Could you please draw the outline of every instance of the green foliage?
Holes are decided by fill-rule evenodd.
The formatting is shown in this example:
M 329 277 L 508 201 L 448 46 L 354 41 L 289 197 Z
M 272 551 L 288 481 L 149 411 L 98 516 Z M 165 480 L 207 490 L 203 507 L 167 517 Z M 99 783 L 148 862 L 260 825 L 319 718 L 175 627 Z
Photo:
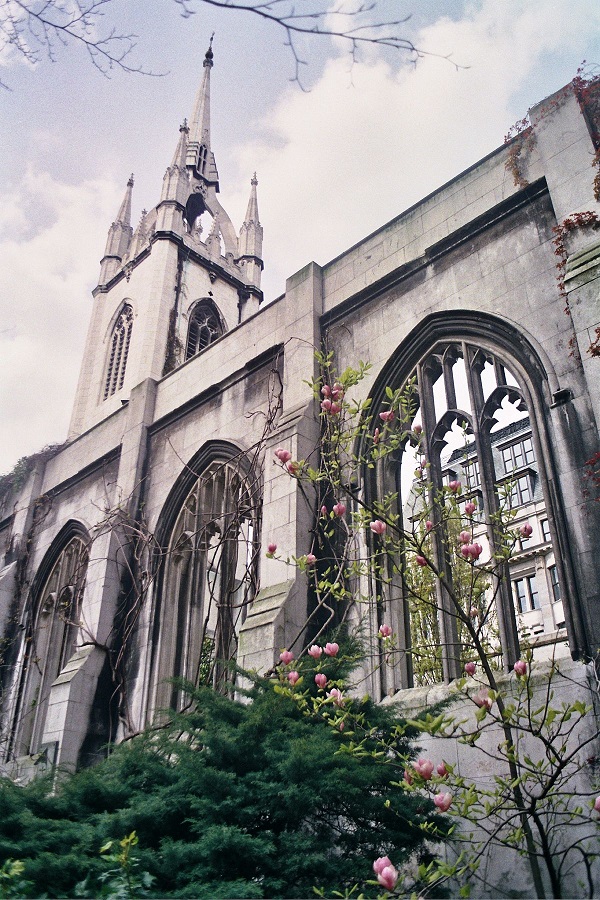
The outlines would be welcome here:
M 194 709 L 174 717 L 169 726 L 145 734 L 122 745 L 103 764 L 62 780 L 54 794 L 49 779 L 22 788 L 6 780 L 0 784 L 0 859 L 19 859 L 31 887 L 20 896 L 142 896 L 214 898 L 307 897 L 315 884 L 331 895 L 332 890 L 349 888 L 370 876 L 373 859 L 388 851 L 400 862 L 423 845 L 422 825 L 436 817 L 430 802 L 390 786 L 390 769 L 370 753 L 359 755 L 338 752 L 350 739 L 330 726 L 323 716 L 302 712 L 293 698 L 276 692 L 272 683 L 259 680 L 250 691 L 251 704 L 237 703 L 203 688 L 194 693 Z M 398 729 L 393 712 L 366 702 L 357 706 L 377 727 L 378 736 Z M 329 661 L 331 677 L 342 673 L 335 661 Z M 406 739 L 395 737 L 396 744 L 408 752 Z M 377 742 L 374 736 L 364 747 L 372 750 Z M 348 700 L 347 713 L 355 707 Z

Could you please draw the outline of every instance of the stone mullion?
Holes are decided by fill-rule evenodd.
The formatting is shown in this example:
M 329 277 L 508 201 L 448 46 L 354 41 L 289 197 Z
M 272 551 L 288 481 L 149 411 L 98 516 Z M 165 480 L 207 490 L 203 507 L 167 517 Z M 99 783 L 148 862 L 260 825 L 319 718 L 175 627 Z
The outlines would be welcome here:
M 495 521 L 500 508 L 494 476 L 495 471 L 490 441 L 482 438 L 481 428 L 484 405 L 484 398 L 480 371 L 473 366 L 469 347 L 464 343 L 463 349 L 466 366 L 467 380 L 473 414 L 472 422 L 475 446 L 480 467 L 480 477 L 484 500 L 484 508 L 487 525 L 487 533 L 492 557 L 495 557 L 496 549 L 501 546 L 502 538 L 498 525 Z M 509 672 L 520 653 L 516 617 L 510 582 L 510 574 L 508 560 L 498 563 L 497 574 L 492 578 L 492 583 L 496 582 L 496 605 L 504 669 Z
M 438 570 L 444 574 L 446 582 L 451 583 L 451 572 L 439 504 L 443 483 L 439 452 L 433 445 L 433 436 L 436 424 L 433 386 L 430 371 L 426 365 L 421 364 L 418 368 L 418 379 L 420 403 L 424 433 L 426 437 L 425 446 L 426 459 L 429 465 L 429 479 L 432 485 L 430 496 L 434 526 L 431 532 L 434 562 Z M 456 613 L 452 598 L 440 579 L 435 578 L 436 596 L 442 648 L 442 661 L 444 682 L 448 683 L 461 675 L 461 666 Z
M 391 590 L 393 595 L 400 598 L 399 602 L 392 604 L 392 627 L 398 638 L 398 646 L 406 652 L 401 653 L 397 667 L 401 688 L 408 688 L 413 686 L 414 682 L 411 627 L 410 619 L 409 598 L 404 572 L 405 550 L 403 545 L 401 553 L 400 565 L 391 573 Z M 397 507 L 400 516 L 403 508 L 403 501 L 401 483 L 402 460 L 394 467 L 395 489 L 397 496 Z

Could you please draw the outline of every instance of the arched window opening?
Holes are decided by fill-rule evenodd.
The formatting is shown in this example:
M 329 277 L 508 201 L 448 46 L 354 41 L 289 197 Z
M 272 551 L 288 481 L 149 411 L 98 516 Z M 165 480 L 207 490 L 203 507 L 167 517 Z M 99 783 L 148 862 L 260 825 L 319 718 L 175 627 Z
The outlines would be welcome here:
M 82 536 L 74 536 L 63 548 L 35 596 L 26 630 L 24 646 L 21 658 L 21 670 L 15 714 L 11 738 L 11 755 L 18 756 L 37 752 L 42 741 L 48 710 L 50 689 L 75 651 L 80 625 L 80 611 L 89 555 L 87 542 Z
M 130 304 L 125 304 L 116 321 L 113 330 L 110 345 L 110 349 L 103 398 L 105 400 L 123 387 L 133 324 L 133 310 Z
M 457 598 L 469 598 L 473 611 L 485 624 L 481 636 L 494 665 L 507 668 L 518 656 L 523 635 L 539 659 L 564 650 L 566 634 L 559 578 L 548 525 L 548 506 L 539 458 L 539 438 L 526 401 L 526 394 L 504 360 L 468 341 L 440 341 L 420 360 L 407 382 L 414 381 L 413 416 L 409 435 L 391 462 L 406 530 L 423 541 L 440 571 L 460 543 L 460 529 L 473 526 L 474 539 L 482 545 L 481 564 L 499 556 L 503 538 L 497 523 L 501 515 L 510 518 L 511 532 L 528 522 L 532 532 L 519 538 L 507 563 L 496 564 L 494 574 L 481 579 L 474 595 L 461 582 L 461 566 L 454 566 L 456 584 L 448 583 Z M 404 638 L 408 652 L 402 678 L 405 686 L 447 681 L 460 676 L 465 665 L 465 637 L 451 595 L 429 569 L 416 564 L 414 554 L 407 553 L 403 590 L 406 609 Z M 455 482 L 460 482 L 460 515 L 455 521 L 441 515 L 439 504 L 444 502 L 444 488 Z M 425 528 L 423 512 L 426 508 L 430 517 L 445 525 Z M 471 568 L 464 566 L 465 580 Z
M 185 705 L 187 694 L 172 678 L 198 685 L 208 685 L 227 693 L 232 692 L 235 675 L 233 665 L 236 658 L 239 630 L 245 619 L 256 590 L 256 513 L 250 492 L 235 464 L 230 462 L 215 462 L 195 481 L 180 507 L 168 540 L 162 584 L 157 639 L 156 690 L 155 709 L 180 709 Z
M 205 349 L 219 337 L 223 334 L 223 329 L 219 315 L 213 304 L 209 301 L 202 301 L 195 306 L 190 318 L 186 347 L 186 360 Z

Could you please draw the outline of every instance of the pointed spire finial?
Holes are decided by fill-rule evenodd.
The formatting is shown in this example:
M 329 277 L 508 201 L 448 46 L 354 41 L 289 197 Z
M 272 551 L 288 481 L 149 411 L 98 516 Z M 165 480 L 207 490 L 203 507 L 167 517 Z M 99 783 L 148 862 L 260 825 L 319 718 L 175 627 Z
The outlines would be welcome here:
M 256 171 L 255 171 L 251 180 L 251 185 L 253 186 L 257 186 L 258 184 L 257 175 Z
M 210 37 L 209 47 L 206 52 L 205 57 L 203 64 L 204 67 L 213 67 L 213 60 L 214 54 L 212 49 L 212 45 L 214 36 L 214 31 Z
M 134 173 L 132 173 L 127 183 L 128 188 L 129 187 L 133 187 L 134 183 Z
M 134 182 L 134 175 L 132 173 L 127 183 L 125 194 L 119 209 L 115 223 L 120 224 L 127 227 L 130 226 L 131 220 L 132 189 Z

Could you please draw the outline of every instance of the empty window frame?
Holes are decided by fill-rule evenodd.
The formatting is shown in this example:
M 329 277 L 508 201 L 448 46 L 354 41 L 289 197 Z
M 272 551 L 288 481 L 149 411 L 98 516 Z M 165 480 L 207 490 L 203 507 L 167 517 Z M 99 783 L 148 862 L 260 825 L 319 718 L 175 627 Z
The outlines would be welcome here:
M 232 664 L 236 657 L 239 631 L 254 596 L 256 585 L 255 515 L 249 490 L 234 463 L 217 461 L 198 477 L 182 503 L 171 531 L 167 549 L 161 594 L 155 710 L 183 708 L 187 696 L 179 684 L 173 684 L 169 679 L 182 679 L 195 685 L 207 684 L 226 692 L 232 689 L 234 675 Z
M 531 437 L 530 436 L 501 449 L 502 457 L 504 468 L 504 472 L 508 474 L 514 471 L 525 467 L 535 462 L 535 456 Z
M 130 304 L 125 304 L 116 321 L 113 330 L 110 343 L 110 351 L 105 382 L 103 399 L 105 400 L 123 387 L 130 343 L 133 324 L 133 309 Z
M 80 608 L 88 561 L 88 542 L 82 536 L 74 536 L 62 549 L 34 599 L 30 619 L 27 627 L 13 731 L 13 751 L 16 756 L 36 752 L 42 740 L 46 719 L 51 686 L 75 651 L 80 624 Z
M 555 602 L 561 601 L 561 592 L 557 569 L 556 565 L 551 565 L 548 569 L 550 583 L 552 600 Z
M 214 305 L 209 301 L 201 301 L 193 309 L 189 322 L 185 358 L 189 359 L 206 348 L 219 337 L 223 334 L 223 328 L 220 317 Z
M 514 580 L 513 582 L 515 597 L 519 612 L 523 614 L 535 610 L 540 609 L 540 603 L 535 574 Z

